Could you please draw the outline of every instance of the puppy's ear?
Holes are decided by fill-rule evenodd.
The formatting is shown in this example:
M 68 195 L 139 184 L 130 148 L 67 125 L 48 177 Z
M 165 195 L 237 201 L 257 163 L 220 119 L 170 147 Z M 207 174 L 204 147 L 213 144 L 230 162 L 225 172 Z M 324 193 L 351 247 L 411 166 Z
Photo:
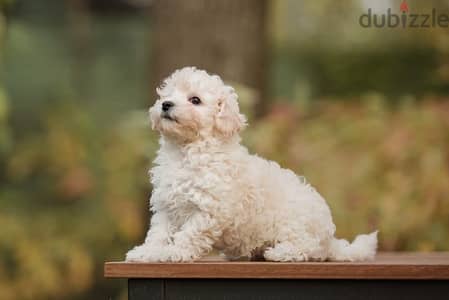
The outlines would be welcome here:
M 149 109 L 148 114 L 152 130 L 157 130 L 158 126 L 160 122 L 160 117 L 157 112 L 155 108 L 156 103 Z
M 218 102 L 218 112 L 215 118 L 215 128 L 218 133 L 225 137 L 230 137 L 237 133 L 245 127 L 246 123 L 246 117 L 242 114 L 239 113 L 239 108 L 237 100 L 237 96 L 233 90 L 229 94 L 221 98 Z

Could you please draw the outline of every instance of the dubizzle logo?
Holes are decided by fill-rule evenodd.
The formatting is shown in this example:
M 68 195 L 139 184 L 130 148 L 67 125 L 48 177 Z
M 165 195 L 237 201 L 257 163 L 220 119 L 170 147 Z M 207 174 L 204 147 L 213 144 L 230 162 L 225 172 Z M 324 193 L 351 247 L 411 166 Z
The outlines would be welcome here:
M 364 28 L 372 28 L 370 27 L 383 28 L 387 27 L 390 28 L 419 28 L 442 27 L 447 28 L 449 25 L 449 14 L 438 13 L 434 7 L 430 13 L 409 13 L 409 6 L 407 2 L 403 0 L 398 8 L 401 12 L 400 15 L 392 13 L 391 8 L 387 9 L 386 13 L 381 14 L 373 13 L 371 8 L 369 8 L 367 13 L 360 16 L 359 21 L 360 26 Z

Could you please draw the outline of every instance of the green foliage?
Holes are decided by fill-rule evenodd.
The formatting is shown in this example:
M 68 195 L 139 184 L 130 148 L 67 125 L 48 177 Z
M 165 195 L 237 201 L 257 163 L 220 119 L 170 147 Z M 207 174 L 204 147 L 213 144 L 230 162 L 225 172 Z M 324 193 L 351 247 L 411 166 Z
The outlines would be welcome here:
M 408 94 L 421 95 L 429 91 L 436 93 L 443 93 L 449 90 L 449 85 L 446 79 L 438 76 L 439 60 L 439 53 L 433 48 L 418 47 L 414 45 L 395 44 L 385 49 L 374 49 L 366 48 L 341 51 L 334 49 L 317 48 L 313 47 L 297 49 L 293 48 L 279 49 L 276 56 L 275 71 L 277 75 L 272 83 L 276 95 L 280 95 L 290 98 L 295 97 L 295 90 L 290 88 L 302 79 L 306 81 L 313 97 L 336 96 L 345 101 L 358 100 L 358 96 L 367 91 L 376 91 L 388 96 L 391 103 L 395 102 L 401 95 Z
M 93 115 L 70 103 L 65 102 L 48 111 L 39 124 L 40 129 L 15 141 L 3 157 L 1 163 L 5 167 L 0 175 L 3 179 L 0 188 L 0 299 L 59 299 L 72 294 L 81 294 L 90 290 L 100 274 L 103 261 L 109 259 L 121 259 L 128 247 L 143 235 L 147 221 L 146 206 L 149 189 L 146 173 L 149 163 L 150 154 L 154 153 L 157 144 L 155 136 L 149 134 L 144 113 L 127 113 L 106 131 L 101 132 L 96 129 Z M 13 132 L 13 128 L 3 128 Z

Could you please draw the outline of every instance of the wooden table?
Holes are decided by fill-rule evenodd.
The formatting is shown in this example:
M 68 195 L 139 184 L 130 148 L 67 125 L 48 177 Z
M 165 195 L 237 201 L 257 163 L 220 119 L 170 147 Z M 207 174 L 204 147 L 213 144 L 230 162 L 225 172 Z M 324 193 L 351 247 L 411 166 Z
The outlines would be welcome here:
M 243 299 L 348 299 L 442 299 L 449 300 L 449 252 L 443 253 L 380 253 L 375 260 L 370 262 L 342 263 L 329 262 L 317 263 L 284 263 L 240 261 L 234 262 L 225 261 L 218 257 L 207 258 L 201 261 L 192 263 L 143 263 L 109 262 L 105 263 L 105 276 L 111 278 L 127 278 L 129 300 L 172 299 Z

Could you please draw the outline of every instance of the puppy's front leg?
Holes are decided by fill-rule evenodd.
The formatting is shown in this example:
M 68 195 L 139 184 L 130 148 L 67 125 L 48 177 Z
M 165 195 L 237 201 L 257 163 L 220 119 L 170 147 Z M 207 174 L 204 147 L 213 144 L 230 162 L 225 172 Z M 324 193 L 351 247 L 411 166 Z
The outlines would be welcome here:
M 170 242 L 170 224 L 168 216 L 165 212 L 156 212 L 151 219 L 151 224 L 146 236 L 145 240 L 145 244 L 151 247 L 162 247 L 168 245 Z
M 173 244 L 169 245 L 166 253 L 168 255 L 161 260 L 176 262 L 181 261 L 191 261 L 199 258 L 207 254 L 213 247 L 213 245 L 222 234 L 221 227 L 218 221 L 205 212 L 199 211 L 190 216 L 185 224 L 181 227 L 180 231 L 174 234 L 173 239 Z
M 170 241 L 170 234 L 169 229 L 170 227 L 168 218 L 165 212 L 156 212 L 151 219 L 151 224 L 146 237 L 145 242 L 141 245 L 135 247 L 127 253 L 126 258 L 127 261 L 137 261 L 141 262 L 148 261 L 154 261 L 158 257 L 160 257 L 162 252 L 164 248 L 166 248 Z

